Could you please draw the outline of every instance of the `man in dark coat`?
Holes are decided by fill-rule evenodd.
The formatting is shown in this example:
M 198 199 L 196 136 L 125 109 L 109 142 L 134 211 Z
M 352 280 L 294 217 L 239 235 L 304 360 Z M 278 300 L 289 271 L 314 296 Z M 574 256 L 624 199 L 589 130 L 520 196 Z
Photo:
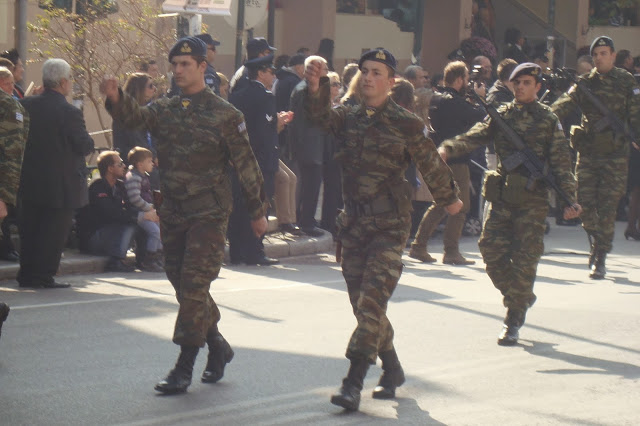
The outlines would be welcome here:
M 264 179 L 264 189 L 268 199 L 272 201 L 275 191 L 275 174 L 278 170 L 279 164 L 278 125 L 278 115 L 274 96 L 270 90 L 275 78 L 272 55 L 249 60 L 245 64 L 250 81 L 248 86 L 231 94 L 229 101 L 242 112 L 245 117 L 250 143 Z M 265 255 L 262 241 L 263 237 L 256 237 L 250 226 L 250 219 L 238 179 L 232 170 L 232 182 L 234 205 L 229 221 L 228 231 L 229 247 L 231 262 L 236 263 L 244 262 L 248 264 L 272 265 L 278 263 L 277 259 L 270 258 Z
M 30 115 L 30 128 L 23 163 L 19 195 L 22 205 L 19 215 L 20 247 L 20 268 L 17 279 L 21 287 L 38 287 L 53 288 L 68 287 L 68 284 L 56 283 L 53 278 L 59 266 L 60 258 L 71 228 L 74 210 L 88 204 L 87 180 L 85 156 L 93 152 L 95 144 L 86 129 L 82 111 L 67 102 L 66 98 L 72 91 L 72 78 L 70 65 L 62 59 L 48 59 L 43 66 L 43 81 L 44 91 L 41 95 L 24 98 L 20 101 Z

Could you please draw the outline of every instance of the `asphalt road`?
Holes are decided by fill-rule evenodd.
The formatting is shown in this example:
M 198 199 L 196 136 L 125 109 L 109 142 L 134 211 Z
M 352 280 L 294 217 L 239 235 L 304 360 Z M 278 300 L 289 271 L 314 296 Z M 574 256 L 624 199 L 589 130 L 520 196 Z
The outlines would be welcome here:
M 608 280 L 592 281 L 587 278 L 586 238 L 579 228 L 555 227 L 546 239 L 546 253 L 541 262 L 536 283 L 537 304 L 529 311 L 519 345 L 508 349 L 495 344 L 505 312 L 499 294 L 487 278 L 474 240 L 467 237 L 461 247 L 478 263 L 471 267 L 418 264 L 405 257 L 405 270 L 387 311 L 396 332 L 395 342 L 408 382 L 397 391 L 397 400 L 379 401 L 370 396 L 381 372 L 379 365 L 369 369 L 359 413 L 346 413 L 328 402 L 349 367 L 343 351 L 355 325 L 340 272 L 331 254 L 284 259 L 279 267 L 225 267 L 211 291 L 222 312 L 221 330 L 237 352 L 218 385 L 203 384 L 198 380 L 206 361 L 204 349 L 197 359 L 194 381 L 187 394 L 170 397 L 156 395 L 152 387 L 174 364 L 179 348 L 170 342 L 177 305 L 170 285 L 162 274 L 138 273 L 123 277 L 107 274 L 64 277 L 74 285 L 71 289 L 19 291 L 14 282 L 0 282 L 0 299 L 13 306 L 0 341 L 0 425 L 239 425 L 360 424 L 532 425 L 545 424 L 606 425 L 638 425 L 640 419 L 640 242 L 622 240 L 623 223 L 619 225 L 614 252 L 610 255 Z M 433 254 L 441 260 L 441 241 L 432 243 Z

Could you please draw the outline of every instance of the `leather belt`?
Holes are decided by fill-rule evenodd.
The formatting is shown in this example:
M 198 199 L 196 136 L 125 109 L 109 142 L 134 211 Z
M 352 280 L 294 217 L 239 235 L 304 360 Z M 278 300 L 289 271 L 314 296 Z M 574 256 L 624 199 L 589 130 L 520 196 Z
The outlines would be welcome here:
M 373 216 L 386 213 L 393 211 L 396 211 L 396 203 L 388 196 L 383 196 L 366 203 L 347 200 L 344 201 L 344 209 L 347 216 L 355 217 L 366 216 Z

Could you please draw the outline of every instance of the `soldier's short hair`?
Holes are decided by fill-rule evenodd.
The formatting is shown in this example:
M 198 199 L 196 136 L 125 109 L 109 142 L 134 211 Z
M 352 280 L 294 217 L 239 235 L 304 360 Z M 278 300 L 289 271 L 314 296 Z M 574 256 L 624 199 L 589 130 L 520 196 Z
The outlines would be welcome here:
M 444 81 L 446 86 L 450 86 L 459 78 L 464 78 L 468 70 L 466 64 L 462 61 L 454 61 L 449 63 L 445 66 L 444 73 Z
M 44 88 L 52 89 L 58 87 L 63 79 L 70 80 L 71 78 L 71 67 L 65 60 L 58 58 L 47 59 L 43 65 L 42 71 Z
M 153 158 L 153 153 L 149 149 L 142 147 L 136 146 L 129 151 L 127 158 L 129 164 L 135 167 L 139 163 L 143 161 L 148 158 Z
M 511 74 L 518 64 L 516 61 L 510 58 L 506 58 L 499 63 L 497 67 L 497 72 L 499 80 L 502 81 L 508 80 Z
M 119 158 L 120 154 L 116 151 L 107 150 L 100 153 L 97 159 L 97 166 L 101 177 L 104 178 L 106 175 L 108 168 L 109 167 L 115 164 L 117 156 Z

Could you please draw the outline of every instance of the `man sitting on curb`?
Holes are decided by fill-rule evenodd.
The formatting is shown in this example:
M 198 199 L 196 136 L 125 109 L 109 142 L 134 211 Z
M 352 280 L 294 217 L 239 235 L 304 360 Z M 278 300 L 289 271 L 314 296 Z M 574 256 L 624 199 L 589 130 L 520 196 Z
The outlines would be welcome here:
M 123 181 L 126 171 L 125 164 L 116 151 L 104 151 L 99 155 L 97 163 L 101 178 L 95 180 L 89 187 L 89 205 L 81 209 L 78 214 L 78 226 L 81 250 L 94 254 L 111 256 L 104 270 L 114 272 L 133 272 L 135 267 L 124 262 L 136 230 L 136 224 L 142 220 L 159 221 L 155 209 L 145 212 L 139 212 L 126 202 L 126 192 Z

